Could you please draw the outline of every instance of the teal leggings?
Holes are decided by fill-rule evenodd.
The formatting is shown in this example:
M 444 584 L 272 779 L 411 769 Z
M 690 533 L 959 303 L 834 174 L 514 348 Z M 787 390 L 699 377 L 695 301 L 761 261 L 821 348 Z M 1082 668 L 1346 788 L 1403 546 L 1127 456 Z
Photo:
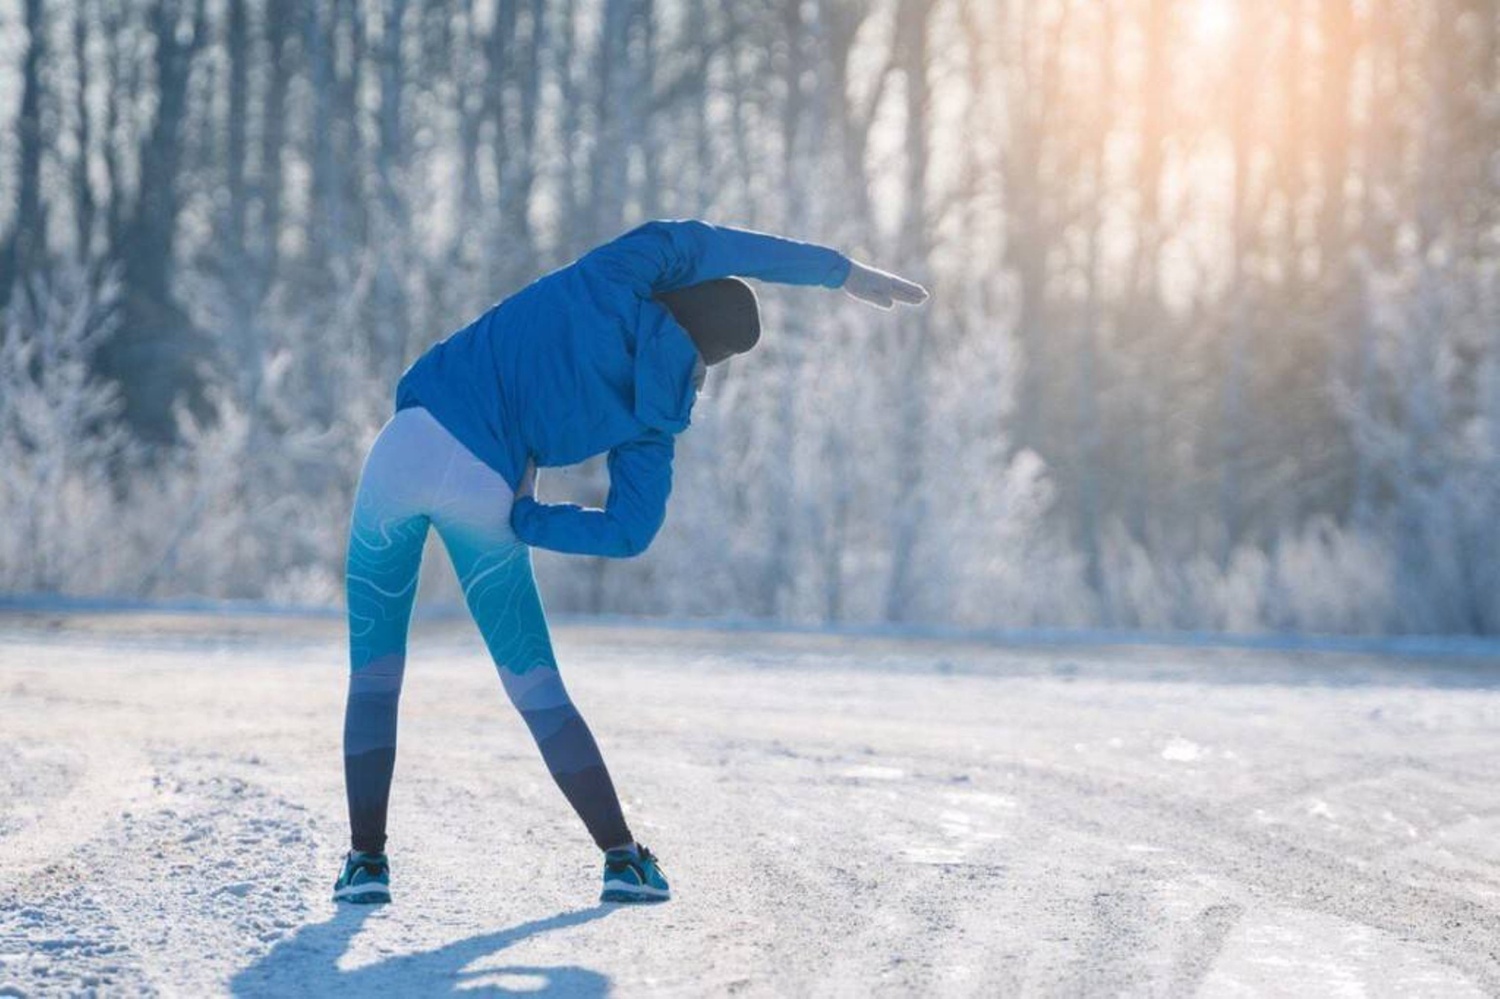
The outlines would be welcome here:
M 408 629 L 428 526 L 436 527 L 454 565 L 469 609 L 482 634 L 507 693 L 528 726 L 553 777 L 602 850 L 633 842 L 609 775 L 590 730 L 570 700 L 558 671 L 543 609 L 535 584 L 529 550 L 508 526 L 512 495 L 504 479 L 465 449 L 423 408 L 401 409 L 380 432 L 365 462 L 352 515 L 346 575 L 351 667 L 344 730 L 345 775 L 353 849 L 369 852 L 384 851 L 388 800 L 395 757 L 398 705 L 404 672 Z

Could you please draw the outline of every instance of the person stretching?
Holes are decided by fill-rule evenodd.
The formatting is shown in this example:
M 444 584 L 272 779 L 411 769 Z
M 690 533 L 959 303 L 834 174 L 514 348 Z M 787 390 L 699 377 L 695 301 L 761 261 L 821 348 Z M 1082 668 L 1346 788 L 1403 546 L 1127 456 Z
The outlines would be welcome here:
M 396 412 L 378 435 L 365 460 L 352 510 L 346 572 L 350 665 L 342 750 L 352 843 L 334 887 L 334 899 L 368 904 L 391 900 L 386 828 L 408 628 L 428 528 L 437 529 L 505 690 L 533 735 L 550 774 L 605 856 L 602 901 L 667 900 L 671 891 L 654 856 L 632 836 L 597 743 L 562 682 L 533 574 L 530 547 L 584 555 L 630 557 L 645 551 L 664 521 L 676 435 L 684 430 L 707 367 L 754 347 L 761 333 L 756 297 L 740 276 L 778 283 L 836 288 L 883 308 L 926 300 L 924 288 L 821 246 L 693 220 L 658 220 L 645 223 L 522 289 L 429 350 L 404 373 L 396 390 Z M 611 485 L 603 509 L 539 503 L 534 496 L 536 468 L 575 464 L 605 452 Z

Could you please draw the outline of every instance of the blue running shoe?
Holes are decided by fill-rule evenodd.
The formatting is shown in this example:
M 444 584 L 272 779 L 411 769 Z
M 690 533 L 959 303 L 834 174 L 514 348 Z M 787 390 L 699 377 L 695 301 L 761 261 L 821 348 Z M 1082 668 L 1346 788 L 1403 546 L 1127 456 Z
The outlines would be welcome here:
M 345 858 L 343 869 L 334 886 L 333 900 L 359 904 L 386 903 L 391 900 L 389 884 L 389 865 L 385 854 L 350 851 Z
M 601 901 L 629 903 L 666 901 L 671 897 L 670 888 L 658 865 L 656 857 L 644 846 L 638 844 L 634 847 L 606 851 Z

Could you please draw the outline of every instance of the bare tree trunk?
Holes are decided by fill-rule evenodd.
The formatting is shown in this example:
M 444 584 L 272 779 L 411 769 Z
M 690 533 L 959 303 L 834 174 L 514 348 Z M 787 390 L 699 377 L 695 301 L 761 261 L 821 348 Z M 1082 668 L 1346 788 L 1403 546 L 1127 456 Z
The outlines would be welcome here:
M 1390 265 L 1391 236 L 1375 206 L 1384 197 L 1392 195 L 1400 157 L 1393 119 L 1385 115 L 1372 115 L 1366 124 L 1359 148 L 1361 183 L 1358 204 L 1359 252 L 1367 263 L 1352 271 L 1356 282 L 1351 291 L 1359 305 L 1348 372 L 1354 411 L 1364 420 L 1371 411 L 1377 393 L 1378 339 L 1370 306 L 1372 270 Z M 1377 0 L 1367 18 L 1371 106 L 1389 106 L 1397 100 L 1398 32 L 1388 0 Z M 1349 502 L 1349 517 L 1356 526 L 1369 531 L 1374 528 L 1377 500 L 1378 473 L 1367 447 L 1355 447 L 1352 490 Z
M 337 11 L 334 6 L 310 5 L 305 8 L 303 47 L 307 63 L 313 106 L 311 126 L 312 209 L 310 214 L 308 234 L 312 260 L 331 262 L 345 257 L 347 248 L 339 170 L 337 165 L 335 140 L 338 129 L 335 119 L 335 74 L 330 43 Z
M 538 170 L 536 144 L 543 61 L 548 41 L 545 3 L 534 0 L 527 9 L 525 44 L 519 31 L 518 4 L 507 13 L 504 32 L 497 21 L 496 33 L 503 38 L 507 51 L 495 56 L 505 61 L 504 91 L 515 108 L 513 123 L 507 110 L 497 103 L 495 107 L 495 157 L 499 171 L 500 199 L 500 225 L 495 234 L 495 259 L 511 264 L 506 269 L 515 271 L 518 278 L 535 271 L 535 239 L 530 220 L 531 203 Z
M 584 210 L 581 189 L 590 169 L 590 159 L 580 153 L 581 120 L 584 100 L 573 65 L 577 49 L 576 0 L 564 0 L 560 17 L 561 29 L 555 59 L 561 107 L 561 128 L 563 139 L 563 160 L 561 186 L 561 220 L 559 228 L 565 235 L 558 248 L 555 263 L 572 256 L 583 247 L 575 245 L 581 235 L 592 234 L 583 219 Z
M 839 149 L 842 159 L 842 183 L 838 185 L 840 197 L 848 201 L 844 211 L 855 227 L 867 230 L 871 212 L 866 164 L 870 128 L 878 105 L 893 71 L 895 54 L 885 60 L 865 100 L 856 102 L 850 93 L 850 59 L 858 32 L 870 14 L 870 6 L 858 0 L 826 0 L 822 7 L 822 28 L 827 61 L 829 86 L 836 96 Z
M 1103 317 L 1102 294 L 1101 244 L 1105 196 L 1105 146 L 1109 136 L 1111 102 L 1105 99 L 1094 104 L 1099 110 L 1092 132 L 1092 140 L 1086 153 L 1090 187 L 1087 195 L 1086 305 L 1077 326 L 1077 377 L 1075 383 L 1078 451 L 1078 500 L 1077 533 L 1084 551 L 1086 580 L 1091 590 L 1100 596 L 1105 625 L 1111 624 L 1111 606 L 1105 596 L 1099 537 L 1099 485 L 1101 454 L 1101 431 L 1098 414 L 1098 328 Z M 1099 57 L 1102 70 L 1101 95 L 1114 94 L 1115 15 L 1112 2 L 1104 7 Z
M 385 0 L 382 16 L 382 30 L 378 54 L 381 95 L 377 119 L 376 173 L 378 178 L 378 212 L 372 214 L 372 231 L 378 278 L 372 291 L 373 327 L 378 332 L 373 347 L 384 381 L 393 385 L 409 361 L 407 340 L 411 327 L 405 283 L 408 270 L 411 239 L 409 212 L 404 195 L 407 185 L 407 149 L 403 130 L 402 107 L 407 70 L 403 44 L 408 0 Z
M 285 54 L 293 23 L 291 0 L 266 0 L 266 30 L 269 74 L 263 114 L 259 188 L 261 211 L 260 225 L 263 242 L 262 274 L 268 287 L 278 278 L 280 265 L 280 242 L 282 225 L 283 155 L 286 125 L 288 85 L 292 72 Z
M 109 83 L 102 150 L 109 194 L 106 215 L 106 236 L 111 253 L 120 244 L 125 226 L 124 170 L 121 160 L 122 143 L 119 139 L 122 109 L 129 106 L 134 96 L 135 78 L 131 71 L 134 64 L 122 35 L 122 13 L 107 3 L 101 13 L 101 24 L 108 45 Z
M 193 58 L 206 40 L 204 0 L 192 0 L 189 25 L 181 25 L 182 7 L 174 0 L 161 0 L 152 10 L 150 24 L 156 41 L 155 64 L 158 101 L 156 117 L 140 148 L 139 191 L 115 251 L 123 261 L 124 321 L 118 335 L 104 345 L 99 358 L 102 372 L 122 385 L 127 420 L 146 439 L 167 440 L 176 432 L 171 407 L 184 392 L 190 403 L 196 402 L 198 387 L 196 366 L 206 355 L 205 345 L 172 295 L 170 280 L 174 259 L 183 130 Z
M 98 210 L 89 169 L 94 149 L 94 119 L 89 98 L 92 77 L 91 62 L 88 52 L 89 26 L 95 13 L 85 0 L 80 0 L 73 24 L 74 57 L 78 76 L 74 109 L 78 120 L 77 132 L 78 152 L 71 171 L 71 193 L 74 200 L 75 245 L 74 255 L 77 260 L 89 261 L 93 260 L 93 247 Z M 4 292 L 0 291 L 0 303 Z
M 743 8 L 737 4 L 728 4 L 724 9 L 725 16 L 730 20 L 727 39 L 728 59 L 736 98 L 731 101 L 729 129 L 739 189 L 735 210 L 745 216 L 752 225 L 757 224 L 757 205 L 752 183 L 755 160 L 746 107 L 750 102 L 745 95 L 752 84 L 741 64 L 741 51 L 755 48 L 754 33 L 744 20 Z
M 891 550 L 891 574 L 887 589 L 885 615 L 891 622 L 909 622 L 923 616 L 917 599 L 920 577 L 915 561 L 923 522 L 927 515 L 926 491 L 923 487 L 927 430 L 927 358 L 931 309 L 922 309 L 903 315 L 898 334 L 906 341 L 899 350 L 901 383 L 898 387 L 899 419 L 895 436 L 896 472 Z M 902 66 L 906 84 L 905 156 L 906 160 L 905 204 L 899 257 L 913 268 L 924 266 L 929 252 L 927 187 L 929 128 L 928 40 L 930 5 L 923 0 L 904 0 L 898 9 L 897 31 L 902 47 Z
M 1158 478 L 1167 472 L 1159 465 L 1167 449 L 1163 400 L 1171 396 L 1169 365 L 1163 362 L 1158 327 L 1167 320 L 1160 303 L 1159 268 L 1163 230 L 1161 196 L 1168 101 L 1171 90 L 1171 71 L 1168 48 L 1169 0 L 1148 0 L 1142 90 L 1141 152 L 1135 179 L 1140 204 L 1124 315 L 1123 348 L 1133 363 L 1134 383 L 1126 389 L 1123 435 L 1128 441 L 1126 465 L 1120 467 L 1127 521 L 1135 538 L 1147 543 L 1151 532 L 1151 511 L 1162 517 L 1161 504 L 1167 500 L 1167 491 L 1160 489 Z M 1152 377 L 1141 378 L 1139 372 L 1152 372 Z
M 224 240 L 234 272 L 243 274 L 246 245 L 246 222 L 248 203 L 246 179 L 247 127 L 249 100 L 248 68 L 250 58 L 246 0 L 228 0 L 228 20 L 226 45 L 229 68 L 227 120 L 225 124 L 227 136 L 224 166 L 228 199 L 227 214 L 227 229 Z
M 709 106 L 713 96 L 709 83 L 709 65 L 716 48 L 708 44 L 709 22 L 707 11 L 707 0 L 692 0 L 687 15 L 687 36 L 698 41 L 694 52 L 695 58 L 690 77 L 684 81 L 685 89 L 695 96 L 692 126 L 694 170 L 689 180 L 692 186 L 691 202 L 693 215 L 700 218 L 707 214 L 716 197 L 715 185 L 716 166 L 713 154 L 713 136 L 709 113 Z
M 488 80 L 490 63 L 489 54 L 480 43 L 477 25 L 477 0 L 465 0 L 462 19 L 463 29 L 461 50 L 454 68 L 456 113 L 458 120 L 459 195 L 457 201 L 453 250 L 455 256 L 461 256 L 467 231 L 487 218 L 480 192 L 479 165 L 481 131 L 486 118 L 486 104 L 492 90 Z
M 1222 537 L 1219 555 L 1220 565 L 1227 567 L 1244 528 L 1243 471 L 1247 437 L 1245 399 L 1249 334 L 1246 304 L 1249 298 L 1245 265 L 1251 229 L 1249 194 L 1253 98 L 1251 25 L 1246 25 L 1236 44 L 1230 128 L 1231 132 L 1233 181 L 1231 232 L 1232 245 L 1229 284 L 1229 312 L 1225 339 L 1220 432 L 1220 510 Z
M 28 39 L 22 62 L 22 97 L 16 125 L 19 146 L 16 209 L 11 231 L 0 247 L 0 310 L 7 305 L 17 280 L 41 263 L 45 250 L 45 222 L 41 197 L 41 67 L 46 48 L 44 9 L 42 0 L 25 0 L 23 17 Z
M 1040 23 L 1037 0 L 1023 0 L 1018 34 L 1012 50 L 1017 53 L 1017 69 L 1013 70 L 1009 141 L 1010 151 L 1004 165 L 1005 193 L 1011 208 L 1006 250 L 1007 262 L 1017 273 L 1020 301 L 1017 323 L 1023 358 L 1013 425 L 1017 445 L 1039 446 L 1045 418 L 1043 399 L 1050 372 L 1046 364 L 1049 283 L 1046 254 L 1055 241 L 1050 199 L 1052 189 L 1044 172 L 1048 147 L 1060 141 L 1053 134 L 1055 121 L 1060 117 L 1061 56 L 1072 11 L 1072 0 L 1063 0 L 1050 26 Z
M 632 142 L 641 163 L 641 184 L 638 196 L 641 214 L 647 219 L 662 215 L 662 176 L 660 166 L 661 153 L 657 123 L 662 116 L 656 104 L 655 71 L 659 57 L 656 34 L 656 17 L 654 0 L 639 0 L 635 14 L 638 53 L 633 56 L 632 88 L 638 95 L 643 108 L 632 135 Z
M 596 143 L 590 163 L 591 241 L 597 243 L 617 234 L 622 227 L 624 206 L 627 198 L 629 129 L 636 120 L 641 95 L 633 91 L 636 79 L 631 62 L 630 38 L 636 0 L 606 0 L 596 50 L 594 108 L 596 119 Z

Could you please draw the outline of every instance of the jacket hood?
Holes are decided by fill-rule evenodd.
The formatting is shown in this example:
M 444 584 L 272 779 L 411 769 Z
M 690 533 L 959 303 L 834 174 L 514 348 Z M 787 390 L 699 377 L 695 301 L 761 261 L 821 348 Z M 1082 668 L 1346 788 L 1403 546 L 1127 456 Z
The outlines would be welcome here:
M 662 306 L 643 308 L 637 333 L 634 361 L 635 415 L 645 425 L 675 435 L 688 427 L 696 392 L 692 377 L 699 355 L 697 349 L 687 332 Z

